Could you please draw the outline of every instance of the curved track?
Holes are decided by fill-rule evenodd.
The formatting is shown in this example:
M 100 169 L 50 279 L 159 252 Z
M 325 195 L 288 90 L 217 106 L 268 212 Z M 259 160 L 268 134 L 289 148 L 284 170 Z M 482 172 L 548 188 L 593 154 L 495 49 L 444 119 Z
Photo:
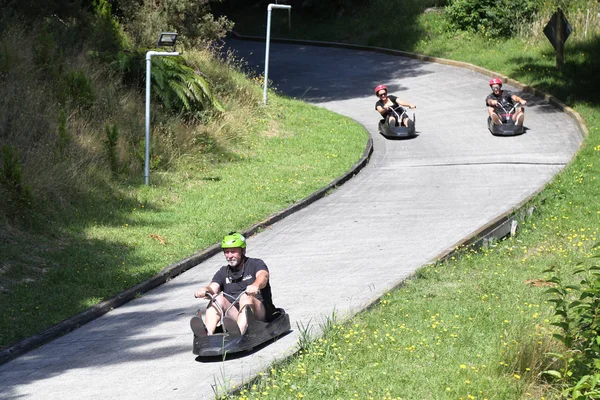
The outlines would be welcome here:
M 504 138 L 492 136 L 487 132 L 484 99 L 488 92 L 488 77 L 464 69 L 376 53 L 296 45 L 271 44 L 270 76 L 282 92 L 351 117 L 364 125 L 374 137 L 374 151 L 370 163 L 357 176 L 330 195 L 288 217 L 250 239 L 248 255 L 264 259 L 271 269 L 275 304 L 288 310 L 295 328 L 297 322 L 314 325 L 334 310 L 343 316 L 358 311 L 396 285 L 422 265 L 453 248 L 488 223 L 517 206 L 547 183 L 576 153 L 582 138 L 574 121 L 540 99 L 527 97 L 526 135 Z M 298 337 L 298 330 L 253 354 L 224 362 L 201 362 L 191 354 L 192 337 L 188 322 L 198 305 L 192 296 L 196 287 L 210 280 L 217 267 L 223 263 L 219 254 L 155 290 L 58 339 L 0 367 L 0 399 L 141 399 L 202 399 L 212 397 L 214 386 L 230 387 L 289 353 Z M 387 84 L 392 94 L 417 105 L 417 139 L 402 141 L 387 141 L 376 132 L 377 117 L 373 88 L 380 83 Z M 264 43 L 232 41 L 232 45 L 254 66 L 264 60 Z

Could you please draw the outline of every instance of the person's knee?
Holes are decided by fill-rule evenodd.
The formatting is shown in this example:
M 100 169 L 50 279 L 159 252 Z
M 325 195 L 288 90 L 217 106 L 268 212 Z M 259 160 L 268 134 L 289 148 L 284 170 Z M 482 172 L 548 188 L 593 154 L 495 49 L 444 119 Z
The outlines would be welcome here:
M 222 293 L 214 299 L 214 303 L 215 302 L 221 307 L 228 307 L 231 303 L 224 297 Z
M 249 308 L 249 309 L 255 316 L 258 320 L 265 320 L 266 315 L 265 308 L 264 304 L 259 300 L 254 297 L 251 297 L 250 301 L 248 303 L 244 304 L 240 303 L 240 313 L 242 312 L 244 308 Z

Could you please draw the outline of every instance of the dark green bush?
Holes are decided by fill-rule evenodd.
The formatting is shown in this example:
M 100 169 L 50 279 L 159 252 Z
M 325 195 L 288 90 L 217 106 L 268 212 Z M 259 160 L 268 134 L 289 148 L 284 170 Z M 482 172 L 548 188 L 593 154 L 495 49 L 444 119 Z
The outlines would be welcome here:
M 3 200 L 6 204 L 6 213 L 13 216 L 22 214 L 25 209 L 29 209 L 33 203 L 33 195 L 30 187 L 24 184 L 21 169 L 21 165 L 17 151 L 14 146 L 6 145 L 2 145 L 2 151 L 3 167 L 0 174 L 0 185 L 4 188 L 7 195 Z
M 515 35 L 520 25 L 525 24 L 531 21 L 534 15 L 538 10 L 538 1 L 532 0 L 450 0 L 449 4 L 446 8 L 446 12 L 450 20 L 458 30 L 477 32 L 481 34 L 492 38 L 507 37 Z
M 64 53 L 61 47 L 57 42 L 49 26 L 46 25 L 38 32 L 37 39 L 32 48 L 33 54 L 33 59 L 36 66 L 46 73 L 51 73 L 56 74 L 61 69 L 64 58 Z
M 127 41 L 116 18 L 112 12 L 112 7 L 108 0 L 94 0 L 94 13 L 92 17 L 91 29 L 89 33 L 89 42 L 92 46 L 94 50 L 94 54 L 100 59 L 106 61 L 113 61 L 116 57 L 119 51 L 125 48 Z
M 561 342 L 567 349 L 561 354 L 550 354 L 557 359 L 558 368 L 545 371 L 545 374 L 555 378 L 563 389 L 564 398 L 575 399 L 579 400 L 600 398 L 600 266 L 596 265 L 585 266 L 582 262 L 581 268 L 573 272 L 581 277 L 579 285 L 566 285 L 555 267 L 546 270 L 554 275 L 548 280 L 556 285 L 547 291 L 551 296 L 549 301 L 555 304 L 555 320 L 552 324 L 560 329 L 560 333 L 556 333 L 552 336 Z M 599 253 L 589 259 L 600 258 Z M 600 242 L 595 248 L 600 248 Z
M 113 176 L 117 176 L 119 173 L 119 163 L 118 159 L 117 148 L 119 137 L 119 131 L 117 125 L 115 124 L 111 126 L 107 124 L 105 127 L 105 131 L 107 139 L 104 143 L 105 147 L 106 153 Z
M 0 79 L 5 74 L 6 74 L 10 71 L 12 67 L 15 62 L 15 55 L 9 51 L 7 43 L 3 42 L 4 43 L 0 43 Z
M 198 46 L 204 42 L 223 38 L 233 27 L 233 23 L 224 17 L 215 19 L 211 13 L 209 1 L 183 0 L 166 0 L 159 2 L 147 0 L 121 0 L 117 11 L 122 17 L 124 26 L 135 47 L 145 48 L 154 46 L 161 31 L 177 31 L 180 35 L 177 41 L 192 47 Z
M 69 71 L 63 74 L 60 81 L 58 83 L 58 98 L 60 103 L 71 107 L 85 110 L 89 110 L 93 106 L 95 97 L 91 79 L 81 70 L 74 71 Z
M 59 112 L 58 118 L 57 137 L 57 157 L 61 158 L 65 157 L 68 147 L 72 140 L 72 138 L 68 130 L 68 120 L 67 115 L 63 107 Z

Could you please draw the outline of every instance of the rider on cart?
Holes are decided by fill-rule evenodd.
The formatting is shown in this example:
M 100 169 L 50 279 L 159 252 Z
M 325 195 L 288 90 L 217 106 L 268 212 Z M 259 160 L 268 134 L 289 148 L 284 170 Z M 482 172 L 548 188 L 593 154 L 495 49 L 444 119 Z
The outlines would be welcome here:
M 409 125 L 413 123 L 403 111 L 398 112 L 394 110 L 399 106 L 404 107 L 408 107 L 413 110 L 416 106 L 405 102 L 392 95 L 388 95 L 386 85 L 378 85 L 375 89 L 375 94 L 380 99 L 376 102 L 375 109 L 385 118 L 386 124 L 387 122 L 391 128 L 399 125 L 409 127 Z M 401 117 L 401 121 L 397 120 Z
M 194 295 L 197 298 L 205 298 L 210 293 L 212 299 L 205 312 L 205 323 L 199 314 L 191 319 L 191 327 L 196 336 L 213 335 L 219 322 L 224 324 L 228 332 L 234 332 L 245 333 L 250 319 L 254 318 L 261 321 L 266 321 L 270 320 L 275 310 L 272 300 L 269 278 L 269 271 L 265 263 L 259 259 L 246 257 L 246 238 L 238 232 L 231 232 L 222 239 L 221 245 L 227 264 L 219 269 L 214 276 L 210 284 L 197 290 Z M 217 302 L 222 310 L 229 310 L 223 321 L 221 321 L 221 314 L 213 302 Z M 230 308 L 230 307 L 239 296 L 239 302 Z
M 525 100 L 507 90 L 502 90 L 502 81 L 497 78 L 493 78 L 488 82 L 493 92 L 486 97 L 486 105 L 488 108 L 488 113 L 494 124 L 499 125 L 503 124 L 502 115 L 506 115 L 511 108 L 518 102 L 523 106 L 527 104 Z M 523 108 L 519 108 L 511 117 L 517 126 L 522 126 L 524 119 L 524 112 Z

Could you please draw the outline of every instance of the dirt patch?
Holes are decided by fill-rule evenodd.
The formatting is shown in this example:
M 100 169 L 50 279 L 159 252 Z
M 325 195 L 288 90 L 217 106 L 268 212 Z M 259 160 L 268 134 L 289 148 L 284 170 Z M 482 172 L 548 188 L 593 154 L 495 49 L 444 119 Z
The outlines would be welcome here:
M 553 287 L 556 285 L 552 282 L 549 282 L 542 279 L 535 279 L 531 280 L 526 280 L 525 283 L 527 285 L 535 287 Z

